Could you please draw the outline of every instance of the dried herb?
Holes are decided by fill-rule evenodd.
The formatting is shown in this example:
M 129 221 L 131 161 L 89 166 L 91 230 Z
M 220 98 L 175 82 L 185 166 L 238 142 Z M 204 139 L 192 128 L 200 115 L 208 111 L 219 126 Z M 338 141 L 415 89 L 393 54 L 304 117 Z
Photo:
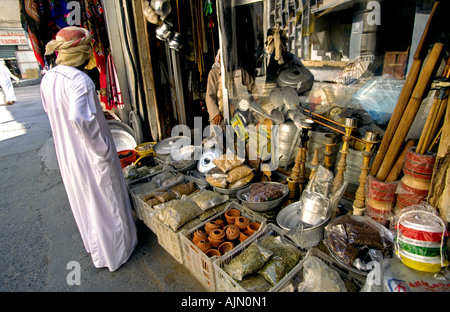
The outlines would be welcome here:
M 217 166 L 218 168 L 222 170 L 223 173 L 227 173 L 230 170 L 243 164 L 245 160 L 245 159 L 240 158 L 236 155 L 227 153 L 220 156 L 214 159 L 213 160 L 213 164 Z
M 158 217 L 161 222 L 172 229 L 173 231 L 177 231 L 184 224 L 200 215 L 202 211 L 195 203 L 190 200 L 186 199 L 172 199 L 174 200 L 158 205 L 161 206 L 158 215 Z
M 227 188 L 228 182 L 227 184 L 226 178 L 214 178 L 211 176 L 206 176 L 206 179 L 209 184 L 216 187 L 223 188 Z
M 252 174 L 251 172 L 250 174 L 241 179 L 240 179 L 237 181 L 228 185 L 229 190 L 230 189 L 233 189 L 241 187 L 249 183 L 250 183 L 254 176 L 253 172 Z
M 159 202 L 164 203 L 177 198 L 177 196 L 173 193 L 169 191 L 166 192 L 162 191 L 154 191 L 156 192 L 152 192 L 152 194 Z
M 228 200 L 228 196 L 223 195 L 209 190 L 202 190 L 198 192 L 198 193 L 191 197 L 191 200 L 199 207 L 204 211 L 214 207 L 218 205 L 222 204 Z
M 227 178 L 226 178 L 228 183 L 233 183 L 247 176 L 251 173 L 252 173 L 252 169 L 249 166 L 245 165 L 241 165 L 229 171 L 228 174 Z
M 248 247 L 244 250 L 238 255 L 232 259 L 231 259 L 229 263 L 224 266 L 224 271 L 228 273 L 232 278 L 238 281 L 242 281 L 244 277 L 250 274 L 255 273 L 269 260 L 273 253 L 254 242 Z
M 280 259 L 272 258 L 266 263 L 264 265 L 258 272 L 262 277 L 272 285 L 274 286 L 286 275 L 287 271 L 287 267 L 285 263 Z
M 269 282 L 260 275 L 256 274 L 251 274 L 242 279 L 244 280 L 238 282 L 239 285 L 247 291 L 250 292 L 265 292 L 269 291 L 272 286 Z
M 187 182 L 189 183 L 185 183 L 178 185 L 171 189 L 171 192 L 175 194 L 178 197 L 176 198 L 181 198 L 183 194 L 184 195 L 188 195 L 195 191 L 196 189 L 194 182 Z

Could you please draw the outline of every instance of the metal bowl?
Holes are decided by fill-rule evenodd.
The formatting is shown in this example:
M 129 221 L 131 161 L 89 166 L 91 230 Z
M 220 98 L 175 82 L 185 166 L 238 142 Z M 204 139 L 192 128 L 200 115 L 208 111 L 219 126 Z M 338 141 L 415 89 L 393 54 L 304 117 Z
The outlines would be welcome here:
M 329 222 L 331 217 L 331 213 L 324 221 L 317 225 L 313 226 L 306 224 L 303 225 L 303 231 L 293 234 L 291 238 L 296 244 L 303 248 L 309 248 L 315 246 L 323 240 L 325 227 Z M 277 214 L 276 221 L 279 226 L 285 231 L 288 232 L 297 226 L 298 222 L 301 222 L 298 211 L 299 205 L 301 203 L 297 201 L 285 207 Z
M 118 152 L 125 150 L 134 150 L 137 144 L 135 139 L 131 134 L 126 131 L 121 130 L 117 129 L 111 129 L 111 131 L 113 138 L 114 143 Z
M 202 148 L 199 146 L 190 145 L 182 148 L 176 153 L 172 152 L 167 158 L 166 162 L 171 165 L 178 170 L 188 170 L 194 168 L 197 163 L 197 160 L 201 158 L 202 152 Z
M 214 186 L 212 186 L 214 191 L 225 195 L 230 195 L 235 196 L 237 192 L 247 187 L 250 183 L 248 183 L 240 187 L 232 189 L 227 189 Z
M 283 184 L 276 182 L 265 182 L 272 184 L 278 184 L 283 186 L 283 195 L 279 198 L 274 200 L 262 202 L 253 202 L 246 200 L 245 195 L 250 192 L 250 186 L 244 189 L 240 190 L 236 193 L 236 197 L 241 200 L 244 205 L 250 209 L 257 212 L 265 212 L 273 210 L 281 204 L 289 193 L 289 189 L 287 184 Z

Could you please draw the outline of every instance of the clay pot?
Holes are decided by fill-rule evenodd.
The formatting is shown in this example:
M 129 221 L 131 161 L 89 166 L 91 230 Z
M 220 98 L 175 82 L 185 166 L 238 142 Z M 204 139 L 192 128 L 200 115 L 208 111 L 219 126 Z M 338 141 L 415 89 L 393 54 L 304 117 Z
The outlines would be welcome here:
M 194 232 L 192 240 L 194 244 L 196 244 L 201 240 L 207 241 L 208 240 L 208 236 L 206 232 L 200 229 L 199 229 Z
M 219 247 L 220 244 L 225 241 L 225 232 L 221 229 L 215 229 L 210 232 L 208 239 L 211 245 L 216 248 Z
M 225 222 L 221 219 L 220 218 L 216 220 L 213 222 L 217 224 L 222 228 L 225 226 Z
M 232 241 L 238 238 L 240 233 L 240 230 L 234 225 L 228 225 L 225 229 L 226 236 L 227 240 Z
M 217 256 L 221 256 L 221 252 L 219 250 L 215 249 L 208 249 L 210 250 L 206 251 L 206 255 L 209 257 Z
M 245 232 L 240 232 L 239 241 L 242 242 L 246 240 L 249 236 L 244 233 Z
M 235 220 L 235 218 L 240 216 L 240 211 L 236 209 L 229 209 L 229 210 L 225 212 L 225 217 L 227 221 L 228 224 L 234 224 Z
M 210 248 L 211 250 L 211 245 L 209 241 L 207 240 L 200 240 L 196 245 L 201 251 L 205 252 L 209 250 Z
M 241 231 L 246 231 L 247 227 L 250 222 L 246 217 L 240 216 L 235 219 L 235 226 L 237 226 Z
M 218 249 L 222 255 L 229 251 L 230 251 L 234 248 L 234 244 L 232 242 L 226 241 L 225 240 L 218 248 Z
M 220 225 L 215 223 L 211 221 L 210 221 L 206 223 L 204 227 L 205 228 L 205 232 L 209 235 L 210 234 L 212 230 L 216 229 L 220 229 L 221 228 Z
M 258 231 L 261 225 L 260 223 L 256 222 L 251 222 L 247 225 L 247 230 L 246 232 L 249 236 L 250 235 L 254 234 L 257 230 Z

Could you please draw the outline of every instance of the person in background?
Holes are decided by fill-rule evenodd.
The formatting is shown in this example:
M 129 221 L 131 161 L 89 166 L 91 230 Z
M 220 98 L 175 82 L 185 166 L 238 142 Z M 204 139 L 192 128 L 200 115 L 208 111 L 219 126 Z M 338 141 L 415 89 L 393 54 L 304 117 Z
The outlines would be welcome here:
M 221 50 L 219 49 L 216 55 L 214 63 L 208 75 L 206 95 L 205 100 L 211 124 L 213 127 L 218 126 L 224 127 L 224 116 L 222 84 L 221 71 Z M 241 77 L 242 85 L 246 86 L 248 92 L 251 93 L 255 101 L 259 101 L 258 93 L 255 82 L 255 79 L 245 70 L 241 67 Z M 234 109 L 230 106 L 230 110 Z M 231 116 L 233 113 L 231 110 Z
M 4 60 L 0 58 L 0 85 L 3 90 L 5 97 L 6 104 L 11 105 L 15 102 L 16 102 L 16 99 L 14 90 L 13 86 L 11 82 L 11 78 L 17 82 L 20 80 L 16 76 L 12 74 L 6 65 Z
M 54 139 L 58 162 L 70 205 L 82 239 L 87 252 L 91 254 L 94 266 L 98 268 L 106 267 L 112 272 L 116 270 L 129 259 L 137 243 L 137 232 L 132 213 L 132 208 L 120 163 L 111 132 L 100 105 L 93 81 L 83 71 L 92 56 L 91 44 L 92 39 L 88 30 L 78 27 L 70 26 L 60 30 L 54 39 L 46 45 L 46 56 L 57 51 L 56 66 L 47 71 L 41 82 L 41 93 L 43 108 L 48 115 Z

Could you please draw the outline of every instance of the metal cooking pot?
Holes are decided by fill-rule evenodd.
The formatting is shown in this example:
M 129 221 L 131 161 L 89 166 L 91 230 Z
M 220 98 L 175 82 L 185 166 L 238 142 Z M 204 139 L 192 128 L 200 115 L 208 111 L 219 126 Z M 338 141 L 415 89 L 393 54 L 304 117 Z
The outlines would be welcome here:
M 288 121 L 278 126 L 278 133 L 280 141 L 284 142 L 288 142 L 292 141 L 295 136 L 297 129 L 297 128 L 293 121 Z
M 153 149 L 156 157 L 161 160 L 165 162 L 167 158 L 172 152 L 172 151 L 176 151 L 178 152 L 182 147 L 190 145 L 191 141 L 191 137 L 181 136 L 173 136 L 175 137 L 170 137 L 162 140 L 155 145 L 154 145 Z
M 303 225 L 303 230 L 296 233 L 291 238 L 296 244 L 302 248 L 308 248 L 313 247 L 320 243 L 323 239 L 325 226 L 327 225 L 330 220 L 331 214 L 329 214 L 327 218 L 317 225 L 313 226 L 306 224 Z M 299 202 L 295 202 L 281 209 L 276 218 L 277 223 L 283 230 L 288 231 L 295 227 L 298 223 L 300 221 L 298 213 L 298 208 Z
M 285 70 L 280 73 L 277 79 L 278 85 L 282 87 L 291 87 L 299 94 L 309 91 L 312 87 L 314 82 L 314 76 L 306 67 L 302 66 L 293 66 L 293 67 Z
M 328 205 L 329 201 L 326 197 L 320 194 L 316 193 L 304 192 L 301 199 L 301 208 L 299 212 L 299 217 L 301 221 L 308 224 L 313 226 L 323 222 L 326 218 L 328 211 Z

